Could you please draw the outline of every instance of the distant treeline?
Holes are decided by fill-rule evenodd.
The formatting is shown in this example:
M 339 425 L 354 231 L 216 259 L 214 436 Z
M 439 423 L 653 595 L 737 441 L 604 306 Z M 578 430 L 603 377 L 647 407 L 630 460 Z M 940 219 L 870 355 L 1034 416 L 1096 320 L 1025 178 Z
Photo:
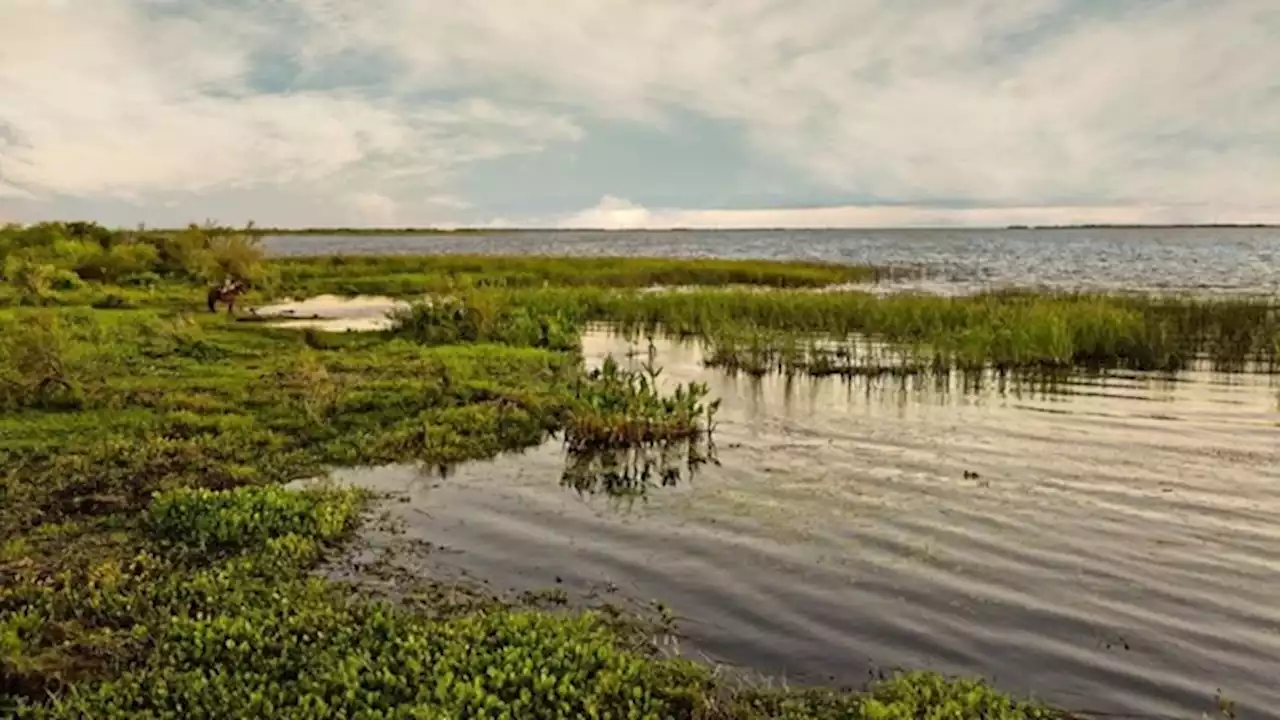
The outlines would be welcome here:
M 1058 225 L 1010 225 L 1005 229 L 1018 230 L 1051 230 L 1074 229 L 1229 229 L 1238 228 L 1243 229 L 1280 228 L 1280 225 L 1260 223 L 1253 224 L 1241 223 L 1211 223 L 1207 224 L 1080 224 Z

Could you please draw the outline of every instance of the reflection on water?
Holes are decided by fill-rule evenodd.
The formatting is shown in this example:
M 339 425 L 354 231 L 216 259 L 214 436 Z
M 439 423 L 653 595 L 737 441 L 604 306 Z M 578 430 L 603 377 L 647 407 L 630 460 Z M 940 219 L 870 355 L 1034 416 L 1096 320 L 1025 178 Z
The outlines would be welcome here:
M 253 309 L 253 317 L 279 319 L 272 324 L 283 327 L 304 328 L 308 327 L 331 332 L 384 330 L 392 325 L 390 312 L 409 306 L 407 302 L 379 296 L 362 296 L 344 297 L 332 295 L 321 295 L 299 300 L 289 300 Z
M 1214 710 L 1219 687 L 1243 717 L 1280 717 L 1276 671 L 1280 650 L 1280 463 L 1276 388 L 1270 378 L 1197 373 L 1159 378 L 1136 373 L 1060 378 L 1051 387 L 989 378 L 977 386 L 918 378 L 843 381 L 775 378 L 732 378 L 704 369 L 696 346 L 656 343 L 665 383 L 704 381 L 723 403 L 717 416 L 716 459 L 670 486 L 652 472 L 644 501 L 620 509 L 595 484 L 564 489 L 565 456 L 556 442 L 525 453 L 459 467 L 449 479 L 427 482 L 410 467 L 344 473 L 362 485 L 405 493 L 409 502 L 390 506 L 415 537 L 456 550 L 434 558 L 430 572 L 459 569 L 502 587 L 586 589 L 607 583 L 638 599 L 662 598 L 682 619 L 685 650 L 799 682 L 860 683 L 875 669 L 913 666 L 988 677 L 1013 692 L 1031 692 L 1072 708 L 1191 717 Z M 583 342 L 589 362 L 629 350 L 615 338 L 593 332 Z M 611 470 L 626 487 L 628 470 L 600 462 L 583 476 Z
M 715 447 L 709 438 L 655 446 L 612 450 L 569 451 L 565 453 L 564 469 L 561 475 L 561 484 L 582 494 L 602 494 L 610 497 L 630 499 L 646 496 L 650 489 L 657 487 L 671 488 L 676 486 L 683 480 L 691 480 L 702 466 L 709 463 L 718 464 Z

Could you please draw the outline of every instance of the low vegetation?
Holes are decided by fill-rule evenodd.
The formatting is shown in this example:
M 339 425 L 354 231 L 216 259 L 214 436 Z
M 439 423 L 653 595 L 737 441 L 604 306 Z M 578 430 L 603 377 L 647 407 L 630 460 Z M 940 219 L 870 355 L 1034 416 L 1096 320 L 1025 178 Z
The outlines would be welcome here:
M 893 273 L 906 274 L 911 271 L 815 263 L 780 263 L 754 260 L 597 257 L 565 257 L 454 255 L 415 256 L 342 256 L 282 258 L 271 263 L 279 270 L 281 282 L 302 294 L 377 294 L 399 296 L 482 288 L 512 288 L 569 287 L 625 288 L 740 285 L 779 288 L 811 288 L 850 283 L 874 281 Z

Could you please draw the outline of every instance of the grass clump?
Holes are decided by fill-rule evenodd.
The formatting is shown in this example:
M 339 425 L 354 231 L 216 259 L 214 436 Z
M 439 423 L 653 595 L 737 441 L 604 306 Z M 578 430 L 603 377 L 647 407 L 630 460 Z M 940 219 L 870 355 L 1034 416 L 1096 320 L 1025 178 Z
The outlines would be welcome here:
M 522 307 L 482 302 L 484 296 L 465 296 L 460 298 L 446 297 L 398 309 L 392 313 L 393 327 L 387 331 L 390 336 L 407 338 L 422 344 L 433 345 L 486 342 L 564 350 L 577 348 L 581 327 L 574 320 L 563 313 L 544 315 Z
M 565 432 L 565 439 L 570 451 L 609 450 L 695 440 L 711 433 L 720 400 L 706 402 L 708 387 L 702 384 L 677 385 L 670 394 L 663 395 L 658 384 L 659 369 L 648 363 L 640 371 L 624 370 L 611 355 L 599 369 L 590 371 L 575 390 L 575 399 Z

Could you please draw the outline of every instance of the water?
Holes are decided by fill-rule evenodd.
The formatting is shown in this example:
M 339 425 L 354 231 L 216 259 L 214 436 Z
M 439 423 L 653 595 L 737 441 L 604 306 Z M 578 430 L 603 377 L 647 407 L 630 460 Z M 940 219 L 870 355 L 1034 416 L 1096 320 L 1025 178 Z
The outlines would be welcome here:
M 380 296 L 365 296 L 343 297 L 331 295 L 321 295 L 299 300 L 288 300 L 252 309 L 252 317 L 271 319 L 271 324 L 282 327 L 309 328 L 331 332 L 356 331 L 360 332 L 384 330 L 394 326 L 393 312 L 410 307 L 408 302 Z
M 1177 229 L 1035 230 L 803 230 L 629 232 L 497 232 L 490 234 L 358 236 L 288 236 L 268 238 L 265 245 L 272 255 L 322 255 L 338 253 L 457 253 L 758 258 L 808 260 L 887 266 L 924 266 L 946 282 L 985 289 L 994 286 L 1036 286 L 1066 290 L 1153 290 L 1210 293 L 1280 293 L 1280 229 L 1230 228 L 1185 228 Z
M 1072 380 L 1054 394 L 936 392 L 931 385 L 844 385 L 837 381 L 736 380 L 702 368 L 696 347 L 658 343 L 666 382 L 705 381 L 722 401 L 717 436 L 720 462 L 673 488 L 656 487 L 634 505 L 564 489 L 559 482 L 564 460 L 557 445 L 462 467 L 445 480 L 401 466 L 344 473 L 359 484 L 405 494 L 409 502 L 389 504 L 413 537 L 451 548 L 432 555 L 430 573 L 466 573 L 502 588 L 587 590 L 604 584 L 627 598 L 664 600 L 680 618 L 685 652 L 803 683 L 862 684 L 875 669 L 905 667 L 987 677 L 1008 691 L 1034 694 L 1073 709 L 1193 717 L 1215 712 L 1219 687 L 1244 718 L 1280 718 L 1280 524 L 1280 390 L 1268 377 L 1189 374 L 1175 380 L 1134 375 Z M 589 359 L 626 351 L 625 343 L 594 332 L 583 341 Z

